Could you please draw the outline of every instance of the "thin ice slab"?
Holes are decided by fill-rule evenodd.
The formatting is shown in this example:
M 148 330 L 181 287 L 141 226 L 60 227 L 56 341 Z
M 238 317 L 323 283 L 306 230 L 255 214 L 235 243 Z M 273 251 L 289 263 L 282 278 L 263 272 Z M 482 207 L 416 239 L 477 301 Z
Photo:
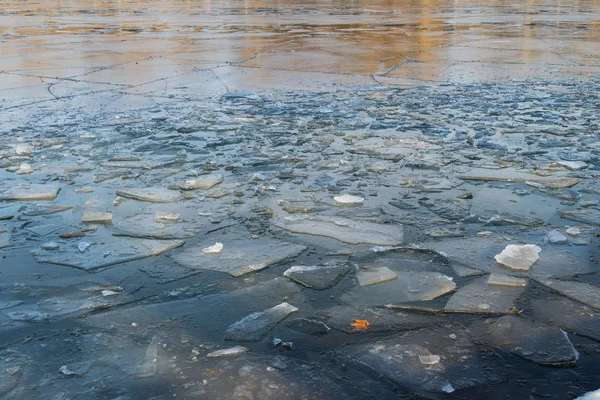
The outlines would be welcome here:
M 295 257 L 305 250 L 306 246 L 298 245 L 280 241 L 267 239 L 251 240 L 242 240 L 238 239 L 225 242 L 221 255 L 216 256 L 204 254 L 202 250 L 205 246 L 198 246 L 179 253 L 173 257 L 175 261 L 181 265 L 191 268 L 198 269 L 205 269 L 217 271 L 229 274 L 236 277 L 263 269 L 270 265 L 274 264 L 286 259 Z
M 382 283 L 391 280 L 396 279 L 398 275 L 387 267 L 376 268 L 364 269 L 360 270 L 356 275 L 360 286 L 367 286 L 379 283 Z
M 351 334 L 360 333 L 411 330 L 421 328 L 435 324 L 438 320 L 435 316 L 416 313 L 407 313 L 399 311 L 383 309 L 376 307 L 335 306 L 327 309 L 320 310 L 315 314 L 313 319 L 324 322 L 328 326 L 336 330 Z M 356 323 L 358 321 L 367 321 L 362 326 Z
M 495 260 L 500 264 L 511 269 L 525 271 L 529 270 L 532 265 L 539 259 L 539 253 L 541 252 L 541 248 L 535 245 L 529 244 L 524 245 L 509 245 L 499 254 L 495 256 Z
M 72 209 L 72 207 L 68 206 L 49 204 L 40 204 L 38 205 L 29 205 L 22 211 L 24 215 L 31 216 L 49 215 L 66 211 Z
M 39 201 L 43 200 L 50 201 L 55 200 L 61 189 L 59 185 L 45 184 L 19 184 L 5 191 L 0 193 L 0 201 Z
M 141 214 L 126 218 L 117 225 L 113 233 L 114 236 L 127 236 L 136 238 L 159 239 L 164 240 L 189 238 L 194 236 L 197 230 L 186 224 L 169 223 L 157 222 L 155 218 L 152 214 Z
M 241 320 L 231 325 L 226 331 L 225 336 L 225 340 L 236 341 L 258 341 L 266 335 L 274 326 L 288 315 L 299 310 L 298 308 L 285 302 L 281 304 L 261 312 L 252 313 Z
M 68 266 L 88 271 L 153 256 L 159 255 L 169 250 L 182 246 L 184 242 L 179 240 L 169 241 L 144 240 L 140 239 L 127 239 L 127 240 L 115 238 L 112 242 L 94 243 L 87 247 L 85 251 L 81 252 L 78 248 L 78 244 L 74 243 L 68 243 L 64 245 L 58 250 L 51 251 L 40 248 L 32 252 L 38 262 Z
M 565 332 L 558 328 L 526 320 L 518 316 L 508 315 L 493 321 L 476 322 L 472 328 L 475 333 L 479 333 L 479 340 L 504 352 L 515 354 L 540 365 L 561 366 L 572 365 L 578 360 L 578 354 Z
M 379 305 L 405 303 L 423 301 L 430 301 L 456 290 L 456 285 L 451 278 L 438 272 L 409 272 L 403 271 L 397 273 L 396 279 L 374 285 L 364 286 L 357 286 L 347 293 L 342 296 L 342 300 L 372 306 Z
M 273 225 L 279 228 L 295 233 L 329 237 L 345 243 L 354 244 L 369 244 L 385 246 L 392 246 L 401 244 L 403 240 L 403 228 L 401 225 L 381 224 L 363 221 L 357 221 L 341 217 L 335 217 L 323 216 L 307 217 L 290 217 L 278 218 L 273 221 Z
M 556 296 L 551 298 L 544 297 L 544 298 L 532 300 L 530 304 L 530 313 L 532 318 L 536 321 L 559 327 L 570 333 L 600 341 L 600 311 L 594 309 L 590 307 L 563 297 Z
M 488 277 L 488 285 L 503 286 L 521 287 L 525 287 L 527 283 L 525 279 L 514 277 L 508 275 L 493 273 Z
M 175 185 L 175 188 L 183 190 L 195 190 L 200 189 L 207 190 L 215 186 L 223 181 L 223 175 L 219 174 L 213 174 L 204 176 L 197 179 L 193 179 L 187 180 L 183 183 Z
M 309 288 L 317 290 L 322 290 L 327 289 L 335 285 L 350 269 L 348 266 L 341 265 L 341 266 L 333 265 L 335 266 L 294 266 L 285 271 L 283 275 L 291 280 Z
M 567 297 L 600 310 L 600 288 L 587 283 L 574 281 L 567 281 L 552 279 L 537 279 L 537 282 Z
M 488 277 L 481 277 L 462 287 L 451 297 L 444 308 L 445 312 L 456 313 L 481 314 L 509 314 L 511 307 L 514 307 L 515 300 L 523 293 L 524 287 L 498 286 L 488 285 Z
M 140 201 L 156 203 L 167 203 L 179 201 L 181 197 L 180 192 L 162 188 L 141 188 L 139 189 L 134 188 L 128 189 L 120 190 L 115 193 L 119 196 Z
M 134 376 L 138 378 L 152 377 L 157 374 L 158 370 L 158 353 L 159 345 L 158 340 L 155 335 L 151 341 L 146 351 L 144 358 L 136 368 L 134 372 Z
M 377 377 L 384 377 L 413 393 L 430 396 L 440 393 L 446 393 L 491 382 L 499 378 L 495 371 L 493 360 L 488 359 L 484 360 L 480 359 L 476 346 L 470 341 L 466 332 L 457 326 L 441 326 L 432 328 L 407 332 L 392 338 L 374 342 L 348 345 L 336 350 L 337 355 L 350 364 Z

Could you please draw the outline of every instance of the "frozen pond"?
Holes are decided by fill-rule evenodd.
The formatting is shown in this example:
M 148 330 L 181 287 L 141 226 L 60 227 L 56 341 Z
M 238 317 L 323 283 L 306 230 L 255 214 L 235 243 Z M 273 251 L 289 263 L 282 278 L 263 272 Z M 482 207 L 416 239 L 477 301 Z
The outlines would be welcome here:
M 505 3 L 421 0 L 348 2 L 184 1 L 3 2 L 0 6 L 0 357 L 0 398 L 5 399 L 371 399 L 574 399 L 600 387 L 600 232 L 600 141 L 600 4 L 594 1 Z

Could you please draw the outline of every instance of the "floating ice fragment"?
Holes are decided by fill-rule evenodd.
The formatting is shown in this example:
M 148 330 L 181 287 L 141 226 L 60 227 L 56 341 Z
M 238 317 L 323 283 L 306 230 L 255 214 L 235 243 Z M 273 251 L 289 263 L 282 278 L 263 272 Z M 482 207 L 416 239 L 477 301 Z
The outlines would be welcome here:
M 273 240 L 254 240 L 252 241 L 237 239 L 228 240 L 228 251 L 223 253 L 217 257 L 203 257 L 200 248 L 193 248 L 179 253 L 174 256 L 175 261 L 181 265 L 192 268 L 213 270 L 226 273 L 237 277 L 248 273 L 257 271 L 288 258 L 291 258 L 296 256 L 307 248 L 304 246 Z
M 506 314 L 510 313 L 510 308 L 514 306 L 514 301 L 523 291 L 524 287 L 499 286 L 491 291 L 486 277 L 481 277 L 462 287 L 449 299 L 444 309 L 446 312 L 457 313 L 488 314 Z
M 566 243 L 567 239 L 564 235 L 557 230 L 551 230 L 547 235 L 548 241 L 552 244 L 557 244 Z
M 581 232 L 581 230 L 575 227 L 571 227 L 566 230 L 566 233 L 571 236 L 576 236 L 580 234 Z
M 492 273 L 488 279 L 488 285 L 510 286 L 519 287 L 524 287 L 527 283 L 525 279 L 518 278 L 502 274 Z
M 225 335 L 225 340 L 240 341 L 258 341 L 265 335 L 281 320 L 291 313 L 298 311 L 298 308 L 285 302 L 261 312 L 256 312 L 249 315 L 227 328 Z
M 356 275 L 359 282 L 360 286 L 366 286 L 384 282 L 391 280 L 396 279 L 398 275 L 387 267 L 381 267 L 379 268 L 363 269 L 359 271 Z
M 438 355 L 419 355 L 420 362 L 425 365 L 434 365 L 439 363 L 440 361 L 440 356 Z
M 48 251 L 40 248 L 32 252 L 38 262 L 42 262 L 68 266 L 81 269 L 88 271 L 113 265 L 127 262 L 147 257 L 159 255 L 169 250 L 182 246 L 185 242 L 176 240 L 170 241 L 145 240 L 135 239 L 126 239 L 120 238 L 109 242 L 102 242 L 90 247 L 83 253 L 79 249 L 79 245 L 71 244 L 67 244 L 64 251 Z
M 128 198 L 140 201 L 159 203 L 165 203 L 174 202 L 178 201 L 181 197 L 180 192 L 161 188 L 144 188 L 136 189 L 134 188 L 132 189 L 121 190 L 116 192 L 117 196 Z
M 60 249 L 59 248 L 59 244 L 55 242 L 49 242 L 45 243 L 40 246 L 42 249 L 51 251 Z
M 359 205 L 363 203 L 364 202 L 364 198 L 357 196 L 346 194 L 345 194 L 338 196 L 334 197 L 335 202 L 339 205 Z
M 91 243 L 87 242 L 79 242 L 77 246 L 79 251 L 82 253 L 90 246 L 91 246 Z
M 242 346 L 236 346 L 229 348 L 215 351 L 207 354 L 208 359 L 209 358 L 226 357 L 232 357 L 240 355 L 250 351 L 250 349 L 246 347 Z
M 318 216 L 312 217 L 304 216 L 306 217 L 293 217 L 277 218 L 272 221 L 273 225 L 280 228 L 294 233 L 330 237 L 349 244 L 369 244 L 385 246 L 392 246 L 401 244 L 403 240 L 403 228 L 401 225 L 387 224 L 380 224 L 363 221 L 355 221 L 350 219 L 339 217 Z
M 310 288 L 317 290 L 323 290 L 332 287 L 350 268 L 346 266 L 339 266 L 336 265 L 332 266 L 294 266 L 285 271 L 283 275 L 289 279 Z
M 442 391 L 446 393 L 451 393 L 455 391 L 454 387 L 450 384 L 448 383 L 442 387 Z
M 61 366 L 58 371 L 62 374 L 66 376 L 81 376 L 86 374 L 90 369 L 92 364 L 89 362 L 79 362 L 81 363 L 76 363 L 69 366 L 65 365 Z
M 495 256 L 495 260 L 499 263 L 509 268 L 517 270 L 523 270 L 527 271 L 538 259 L 541 248 L 535 245 L 528 244 L 526 245 L 509 245 L 499 254 Z
M 156 212 L 154 218 L 156 222 L 178 222 L 180 218 L 180 214 L 172 213 L 160 213 Z
M 582 161 L 558 161 L 557 164 L 562 166 L 572 171 L 574 171 L 584 169 L 588 167 L 588 164 Z
M 107 212 L 97 212 L 87 211 L 83 213 L 81 223 L 105 224 L 112 224 L 112 214 Z
M 16 147 L 15 151 L 17 155 L 28 155 L 32 154 L 33 150 L 32 146 L 25 145 L 21 145 Z
M 198 179 L 186 180 L 184 184 L 176 185 L 176 188 L 183 190 L 192 190 L 201 189 L 206 190 L 211 188 L 215 186 L 223 181 L 223 175 L 219 174 L 212 174 Z
M 512 353 L 539 364 L 544 365 L 567 365 L 574 364 L 578 358 L 578 354 L 564 332 L 558 328 L 544 324 L 528 321 L 519 316 L 507 315 L 484 327 L 481 338 L 486 343 L 503 351 Z M 480 322 L 476 321 L 472 330 L 477 334 Z
M 33 168 L 28 164 L 24 163 L 22 164 L 21 164 L 19 168 L 16 172 L 16 174 L 23 175 L 27 174 L 31 174 L 33 172 Z
M 158 368 L 158 351 L 159 345 L 156 336 L 154 336 L 151 341 L 146 351 L 145 356 L 141 362 L 136 368 L 134 373 L 135 377 L 141 378 L 146 377 L 150 377 L 156 375 Z
M 0 201 L 17 201 L 21 200 L 25 201 L 44 200 L 53 200 L 57 197 L 60 190 L 60 186 L 47 184 L 19 184 L 1 193 L 0 194 Z
M 220 255 L 222 252 L 223 248 L 223 244 L 218 242 L 215 245 L 207 247 L 202 250 L 202 253 L 209 255 Z

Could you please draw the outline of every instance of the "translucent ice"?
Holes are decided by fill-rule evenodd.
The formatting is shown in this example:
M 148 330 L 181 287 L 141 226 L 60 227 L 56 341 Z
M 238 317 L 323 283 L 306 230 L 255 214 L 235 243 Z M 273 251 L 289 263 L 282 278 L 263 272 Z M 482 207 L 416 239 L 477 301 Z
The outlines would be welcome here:
M 241 320 L 231 325 L 226 331 L 225 336 L 225 340 L 240 341 L 258 341 L 265 335 L 281 320 L 291 313 L 298 311 L 299 309 L 287 303 L 281 303 L 281 304 L 261 312 L 252 313 Z

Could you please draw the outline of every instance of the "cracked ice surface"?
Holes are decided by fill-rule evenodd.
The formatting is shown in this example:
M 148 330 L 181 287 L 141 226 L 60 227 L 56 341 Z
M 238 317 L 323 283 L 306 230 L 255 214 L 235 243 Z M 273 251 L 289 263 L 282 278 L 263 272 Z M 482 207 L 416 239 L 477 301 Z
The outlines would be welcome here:
M 218 2 L 69 0 L 52 3 L 8 0 L 0 7 L 0 398 L 125 399 L 141 398 L 282 399 L 504 398 L 574 398 L 597 389 L 600 294 L 598 275 L 599 176 L 599 3 L 591 0 L 522 2 L 474 1 L 267 2 L 262 0 Z M 509 246 L 530 243 L 530 254 L 509 251 L 510 259 L 498 256 Z M 225 339 L 248 341 L 245 348 Z

